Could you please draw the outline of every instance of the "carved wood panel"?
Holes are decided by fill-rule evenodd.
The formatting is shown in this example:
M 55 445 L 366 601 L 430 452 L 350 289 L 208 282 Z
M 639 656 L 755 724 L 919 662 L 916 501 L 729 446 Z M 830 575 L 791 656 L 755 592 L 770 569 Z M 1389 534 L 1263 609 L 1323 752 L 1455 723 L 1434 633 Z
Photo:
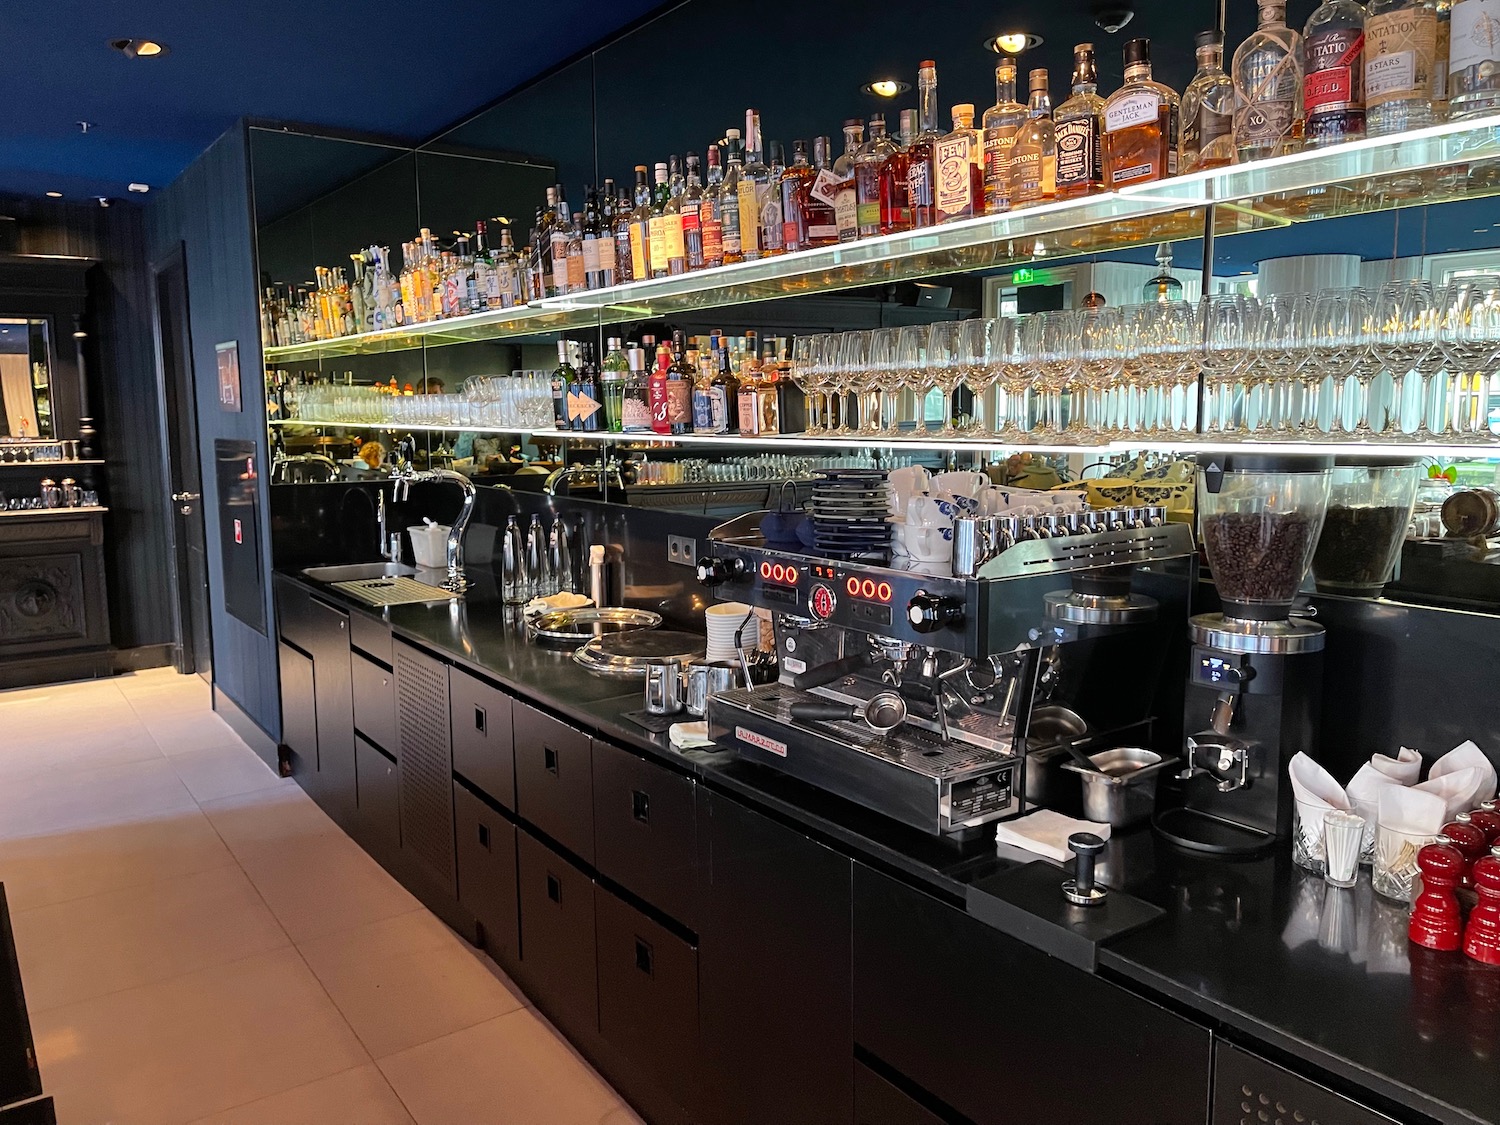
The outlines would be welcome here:
M 81 556 L 77 554 L 0 558 L 0 644 L 45 640 L 52 641 L 87 638 L 88 618 Z

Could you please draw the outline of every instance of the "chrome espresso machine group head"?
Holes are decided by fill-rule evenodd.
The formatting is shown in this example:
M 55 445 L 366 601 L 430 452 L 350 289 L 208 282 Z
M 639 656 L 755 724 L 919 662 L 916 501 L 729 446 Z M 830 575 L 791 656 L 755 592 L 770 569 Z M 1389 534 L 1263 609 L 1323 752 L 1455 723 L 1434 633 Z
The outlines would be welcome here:
M 1077 812 L 1078 786 L 1063 786 L 1064 739 L 1097 751 L 1127 740 L 1136 746 L 1179 736 L 1181 685 L 1162 675 L 1172 646 L 1181 647 L 1193 572 L 1193 543 L 1188 527 L 1154 521 L 1017 542 L 987 558 L 972 577 L 938 577 L 862 563 L 829 560 L 765 545 L 754 513 L 718 527 L 710 536 L 712 552 L 699 563 L 699 578 L 721 598 L 747 603 L 773 613 L 780 675 L 778 683 L 720 693 L 709 702 L 710 736 L 745 759 L 769 766 L 931 834 L 962 842 L 996 820 L 1020 814 L 1040 802 Z M 893 696 L 905 712 L 893 725 Z

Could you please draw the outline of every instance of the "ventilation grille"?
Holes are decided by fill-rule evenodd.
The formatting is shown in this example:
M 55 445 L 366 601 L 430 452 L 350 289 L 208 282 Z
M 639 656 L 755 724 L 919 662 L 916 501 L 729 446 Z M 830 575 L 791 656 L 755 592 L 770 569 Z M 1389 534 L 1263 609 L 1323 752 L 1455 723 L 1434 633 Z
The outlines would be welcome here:
M 398 645 L 393 655 L 397 690 L 400 754 L 400 812 L 403 848 L 420 858 L 444 884 L 456 893 L 454 825 L 448 685 L 445 665 Z

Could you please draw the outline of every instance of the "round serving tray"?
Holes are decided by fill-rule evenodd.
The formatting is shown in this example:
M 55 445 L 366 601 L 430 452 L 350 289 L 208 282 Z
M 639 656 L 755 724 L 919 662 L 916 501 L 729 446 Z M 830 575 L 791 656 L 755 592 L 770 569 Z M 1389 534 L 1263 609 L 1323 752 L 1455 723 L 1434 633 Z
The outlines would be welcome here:
M 668 630 L 637 630 L 631 632 L 615 633 L 590 640 L 574 653 L 574 660 L 590 671 L 605 675 L 643 677 L 648 665 L 663 663 L 686 664 L 705 655 L 706 639 L 696 634 Z
M 595 638 L 637 630 L 653 630 L 663 622 L 661 615 L 651 611 L 621 607 L 596 608 L 591 606 L 543 613 L 527 621 L 527 633 L 532 639 L 579 645 Z

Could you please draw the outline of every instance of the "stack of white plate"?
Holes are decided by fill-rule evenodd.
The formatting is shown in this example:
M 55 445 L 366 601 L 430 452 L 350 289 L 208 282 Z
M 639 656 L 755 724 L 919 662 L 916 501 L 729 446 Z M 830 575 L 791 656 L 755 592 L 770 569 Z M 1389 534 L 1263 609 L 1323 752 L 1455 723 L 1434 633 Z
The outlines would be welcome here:
M 734 643 L 735 633 L 743 628 L 741 639 L 741 647 L 748 649 L 756 647 L 759 637 L 759 623 L 752 613 L 752 606 L 737 602 L 726 602 L 709 605 L 705 611 L 707 642 L 705 659 L 709 661 L 738 660 L 740 655 Z

